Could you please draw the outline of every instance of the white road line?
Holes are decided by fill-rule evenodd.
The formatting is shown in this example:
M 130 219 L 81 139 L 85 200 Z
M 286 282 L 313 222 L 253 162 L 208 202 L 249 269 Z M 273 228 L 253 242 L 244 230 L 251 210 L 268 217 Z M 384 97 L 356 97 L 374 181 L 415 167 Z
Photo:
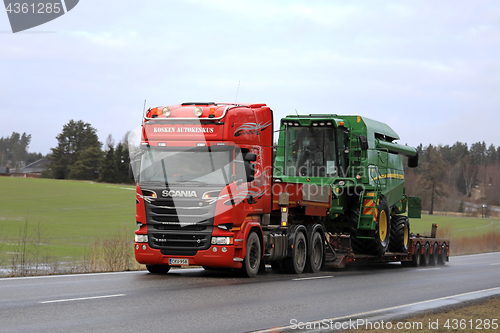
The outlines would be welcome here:
M 438 301 L 469 295 L 485 292 L 492 291 L 496 291 L 500 292 L 500 287 L 496 287 L 498 288 L 493 288 L 476 291 L 449 296 L 430 300 L 424 301 L 398 306 L 377 310 L 360 313 L 333 318 L 324 319 L 315 321 L 309 322 L 309 324 L 314 325 L 314 324 L 319 325 L 324 322 L 332 322 L 347 319 L 365 316 L 384 312 L 403 308 Z M 266 329 L 257 331 L 252 331 L 252 333 L 267 333 L 278 332 L 278 330 L 292 329 L 293 325 L 287 325 L 289 326 L 275 327 L 270 329 Z
M 490 265 L 500 265 L 500 263 L 490 263 Z
M 416 271 L 427 271 L 434 270 L 438 270 L 441 268 L 428 268 L 426 269 L 419 269 Z
M 126 296 L 126 294 L 119 294 L 115 295 L 111 295 L 99 296 L 80 298 L 68 299 L 57 300 L 47 301 L 40 302 L 40 304 L 44 304 L 62 302 L 79 301 L 83 300 L 100 299 L 106 298 L 119 297 Z
M 309 280 L 316 279 L 333 278 L 333 277 L 334 276 L 318 276 L 320 277 L 316 277 L 300 278 L 293 279 L 291 280 L 295 281 Z

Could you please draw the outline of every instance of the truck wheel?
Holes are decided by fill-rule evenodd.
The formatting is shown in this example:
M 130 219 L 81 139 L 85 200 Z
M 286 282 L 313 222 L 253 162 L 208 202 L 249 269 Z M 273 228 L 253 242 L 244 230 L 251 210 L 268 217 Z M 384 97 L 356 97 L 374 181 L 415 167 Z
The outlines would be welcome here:
M 398 215 L 394 215 L 391 219 L 391 227 L 390 238 L 389 251 L 394 252 L 407 253 L 409 245 L 409 237 L 410 231 L 409 220 L 407 216 Z
M 389 245 L 390 239 L 390 235 L 391 229 L 389 217 L 389 208 L 387 199 L 383 195 L 380 198 L 380 203 L 378 209 L 378 213 L 375 230 L 375 235 L 374 239 L 366 239 L 366 253 L 371 255 L 380 256 L 384 254 L 387 250 Z
M 430 244 L 427 242 L 424 247 L 423 259 L 422 263 L 421 261 L 422 266 L 429 266 L 430 262 Z
M 166 274 L 170 270 L 170 266 L 168 265 L 146 265 L 147 270 L 152 274 Z
M 285 264 L 286 272 L 290 274 L 300 274 L 303 272 L 306 265 L 307 252 L 307 248 L 306 239 L 302 232 L 298 232 L 295 237 L 293 245 L 292 253 L 292 257 L 287 257 L 285 260 Z
M 445 262 L 446 264 L 448 258 L 447 253 L 447 248 L 446 243 L 443 243 L 441 246 L 441 254 L 439 256 L 438 264 L 441 265 L 445 265 Z
M 310 246 L 310 250 L 307 256 L 306 265 L 306 271 L 314 273 L 318 272 L 321 268 L 324 260 L 324 251 L 323 240 L 319 232 L 314 232 Z
M 418 267 L 420 266 L 421 258 L 421 247 L 420 243 L 417 243 L 415 246 L 413 255 L 412 260 L 412 266 L 414 267 Z
M 432 266 L 436 266 L 438 265 L 439 253 L 439 246 L 437 242 L 435 242 L 433 246 L 433 252 L 431 256 L 430 265 Z
M 246 255 L 242 267 L 242 273 L 246 276 L 252 278 L 256 276 L 259 270 L 262 252 L 261 247 L 260 241 L 258 236 L 255 232 L 251 232 L 247 240 L 246 251 Z

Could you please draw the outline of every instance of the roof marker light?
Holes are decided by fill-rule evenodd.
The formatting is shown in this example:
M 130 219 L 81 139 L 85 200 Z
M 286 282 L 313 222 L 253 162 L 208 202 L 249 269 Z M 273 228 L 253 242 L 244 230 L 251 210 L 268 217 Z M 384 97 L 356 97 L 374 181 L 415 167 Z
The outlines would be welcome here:
M 196 107 L 194 110 L 194 112 L 195 116 L 200 117 L 203 113 L 203 109 L 200 107 Z
M 165 117 L 169 117 L 170 116 L 172 111 L 169 107 L 164 107 L 166 108 L 163 108 L 162 112 Z

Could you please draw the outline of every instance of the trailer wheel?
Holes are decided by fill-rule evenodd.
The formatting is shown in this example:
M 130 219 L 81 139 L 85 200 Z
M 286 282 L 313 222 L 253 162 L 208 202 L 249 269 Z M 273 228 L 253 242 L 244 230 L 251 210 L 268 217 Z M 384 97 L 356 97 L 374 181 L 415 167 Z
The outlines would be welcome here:
M 152 274 L 166 274 L 170 270 L 170 266 L 168 265 L 146 265 L 147 270 Z
M 286 272 L 290 274 L 300 274 L 303 272 L 306 265 L 307 255 L 307 249 L 306 238 L 302 232 L 298 232 L 295 237 L 293 245 L 292 253 L 292 257 L 287 257 L 285 260 L 285 264 Z
M 438 265 L 439 257 L 439 246 L 437 242 L 436 241 L 433 245 L 433 252 L 431 256 L 430 265 L 432 266 L 436 266 Z
M 247 241 L 246 250 L 246 255 L 241 269 L 243 274 L 248 277 L 252 278 L 256 276 L 259 270 L 261 259 L 261 253 L 262 253 L 260 241 L 258 236 L 255 232 L 251 232 L 248 237 Z
M 324 260 L 324 247 L 323 240 L 319 232 L 315 232 L 313 235 L 311 244 L 310 245 L 310 250 L 307 256 L 306 265 L 306 271 L 314 273 L 319 272 L 321 268 Z
M 391 252 L 395 252 L 408 253 L 409 242 L 410 228 L 409 220 L 407 216 L 399 215 L 394 215 L 391 219 L 391 225 L 390 240 L 389 249 Z
M 446 265 L 444 264 L 448 261 L 447 248 L 446 243 L 443 243 L 441 246 L 441 254 L 439 256 L 438 264 L 441 265 Z
M 423 259 L 422 263 L 421 261 L 422 266 L 429 266 L 430 262 L 430 244 L 427 242 L 424 247 Z
M 413 255 L 412 260 L 412 266 L 414 267 L 418 267 L 420 266 L 421 258 L 421 247 L 420 243 L 417 243 L 415 246 Z

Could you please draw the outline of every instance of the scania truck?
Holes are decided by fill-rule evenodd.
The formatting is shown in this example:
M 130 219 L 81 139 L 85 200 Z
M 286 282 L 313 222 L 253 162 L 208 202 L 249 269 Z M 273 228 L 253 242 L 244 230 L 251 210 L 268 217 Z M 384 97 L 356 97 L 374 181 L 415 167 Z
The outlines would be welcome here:
M 360 261 L 382 262 L 395 261 L 414 266 L 443 264 L 449 260 L 449 240 L 411 234 L 409 218 L 420 218 L 420 198 L 406 196 L 404 182 L 404 160 L 410 168 L 418 166 L 418 154 L 415 148 L 397 143 L 399 136 L 386 124 L 361 116 L 344 116 L 333 114 L 290 115 L 280 120 L 278 143 L 274 144 L 274 123 L 272 110 L 265 104 L 203 103 L 197 102 L 151 108 L 144 112 L 137 149 L 131 149 L 131 177 L 136 181 L 136 207 L 135 258 L 152 273 L 165 273 L 175 266 L 201 266 L 207 269 L 230 268 L 252 278 L 269 263 L 275 272 L 296 274 L 319 271 L 327 261 L 336 267 Z

